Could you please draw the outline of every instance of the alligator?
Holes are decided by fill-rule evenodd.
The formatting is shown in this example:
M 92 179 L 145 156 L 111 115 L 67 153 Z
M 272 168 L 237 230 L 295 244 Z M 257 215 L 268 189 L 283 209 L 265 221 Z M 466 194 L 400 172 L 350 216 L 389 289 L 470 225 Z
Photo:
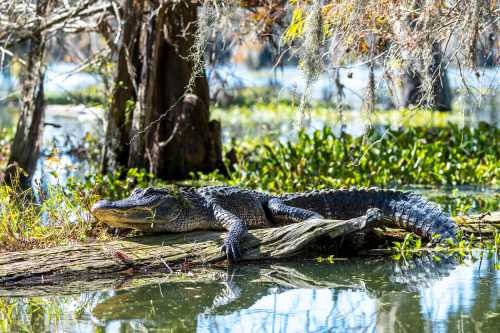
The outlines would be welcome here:
M 275 224 L 302 222 L 315 219 L 351 219 L 365 214 L 373 209 L 399 227 L 404 228 L 434 242 L 450 238 L 456 240 L 458 228 L 455 222 L 436 204 L 428 201 L 417 193 L 373 188 L 362 188 L 314 190 L 307 192 L 276 195 L 243 188 L 227 186 L 210 186 L 195 188 L 174 186 L 165 188 L 136 188 L 129 197 L 118 201 L 101 200 L 92 206 L 92 213 L 97 219 L 113 227 L 135 229 L 152 232 L 186 232 L 194 230 L 227 230 L 228 234 L 221 248 L 228 260 L 234 262 L 241 258 L 240 243 L 247 233 L 247 229 L 269 227 Z

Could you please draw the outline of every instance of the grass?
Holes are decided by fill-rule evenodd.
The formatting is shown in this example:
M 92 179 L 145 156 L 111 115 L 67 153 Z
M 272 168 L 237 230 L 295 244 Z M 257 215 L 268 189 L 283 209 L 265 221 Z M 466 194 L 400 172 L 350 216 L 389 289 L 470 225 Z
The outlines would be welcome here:
M 45 190 L 36 185 L 34 189 L 22 190 L 17 186 L 0 185 L 0 252 L 16 251 L 37 248 L 41 248 L 85 242 L 110 240 L 115 237 L 110 233 L 108 227 L 96 221 L 91 212 L 92 205 L 99 199 L 104 197 L 114 199 L 126 197 L 136 186 L 143 187 L 154 184 L 162 187 L 165 183 L 154 179 L 151 174 L 133 168 L 125 172 L 119 170 L 106 175 L 91 173 L 82 178 L 68 178 L 64 186 L 58 185 L 51 185 Z
M 474 252 L 478 252 L 481 259 L 485 254 L 489 260 L 495 258 L 494 269 L 500 271 L 500 265 L 497 258 L 498 258 L 500 246 L 500 234 L 497 230 L 491 238 L 485 239 L 476 238 L 474 234 L 468 236 L 463 238 L 463 234 L 458 236 L 463 240 L 454 243 L 452 239 L 448 239 L 446 244 L 441 244 L 430 247 L 425 246 L 422 242 L 421 238 L 412 233 L 405 233 L 401 241 L 393 241 L 391 250 L 393 254 L 392 258 L 396 260 L 405 259 L 409 259 L 415 256 L 419 256 L 430 253 L 439 254 L 437 253 L 453 254 L 456 258 L 474 257 Z
M 42 248 L 60 245 L 67 245 L 79 242 L 97 240 L 103 240 L 111 237 L 102 225 L 96 224 L 90 213 L 90 207 L 97 196 L 75 190 L 71 191 L 58 186 L 50 186 L 46 192 L 39 189 L 22 191 L 19 188 L 1 185 L 0 190 L 0 252 L 16 251 L 34 248 Z

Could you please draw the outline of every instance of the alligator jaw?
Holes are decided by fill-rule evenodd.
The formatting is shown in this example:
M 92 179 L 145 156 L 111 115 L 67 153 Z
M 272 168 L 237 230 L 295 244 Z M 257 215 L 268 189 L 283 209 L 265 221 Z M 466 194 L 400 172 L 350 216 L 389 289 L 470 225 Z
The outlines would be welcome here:
M 158 221 L 155 221 L 155 209 L 157 205 L 150 207 L 125 207 L 122 205 L 117 205 L 116 202 L 112 202 L 105 200 L 101 200 L 94 204 L 91 209 L 92 214 L 100 221 L 112 226 L 119 227 L 132 227 L 129 225 L 141 225 L 150 224 Z

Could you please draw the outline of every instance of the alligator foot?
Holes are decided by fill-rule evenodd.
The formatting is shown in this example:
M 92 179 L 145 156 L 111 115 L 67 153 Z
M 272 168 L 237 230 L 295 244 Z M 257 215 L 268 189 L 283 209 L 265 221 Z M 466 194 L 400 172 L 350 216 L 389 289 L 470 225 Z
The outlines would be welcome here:
M 236 262 L 240 260 L 241 258 L 241 253 L 240 248 L 239 241 L 233 238 L 228 237 L 224 242 L 224 243 L 221 248 L 221 253 L 225 253 L 228 261 L 231 262 Z

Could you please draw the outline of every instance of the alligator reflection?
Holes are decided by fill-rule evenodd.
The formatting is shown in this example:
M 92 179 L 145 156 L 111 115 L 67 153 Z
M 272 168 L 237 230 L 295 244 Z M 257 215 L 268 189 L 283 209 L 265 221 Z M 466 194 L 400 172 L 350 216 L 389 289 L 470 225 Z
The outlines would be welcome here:
M 204 332 L 274 332 L 349 331 L 362 329 L 366 331 L 454 331 L 458 329 L 468 331 L 479 329 L 483 332 L 493 330 L 500 322 L 498 296 L 499 279 L 492 260 L 481 260 L 469 265 L 459 265 L 457 257 L 440 255 L 435 257 L 427 256 L 399 262 L 379 259 L 338 262 L 333 265 L 315 264 L 301 264 L 273 265 L 265 267 L 244 267 L 234 271 L 228 281 L 190 284 L 182 283 L 167 283 L 155 286 L 148 286 L 128 291 L 118 291 L 116 295 L 95 306 L 93 314 L 103 327 L 116 320 L 120 321 L 122 329 L 130 325 L 136 329 L 140 326 L 147 330 L 164 328 Z

